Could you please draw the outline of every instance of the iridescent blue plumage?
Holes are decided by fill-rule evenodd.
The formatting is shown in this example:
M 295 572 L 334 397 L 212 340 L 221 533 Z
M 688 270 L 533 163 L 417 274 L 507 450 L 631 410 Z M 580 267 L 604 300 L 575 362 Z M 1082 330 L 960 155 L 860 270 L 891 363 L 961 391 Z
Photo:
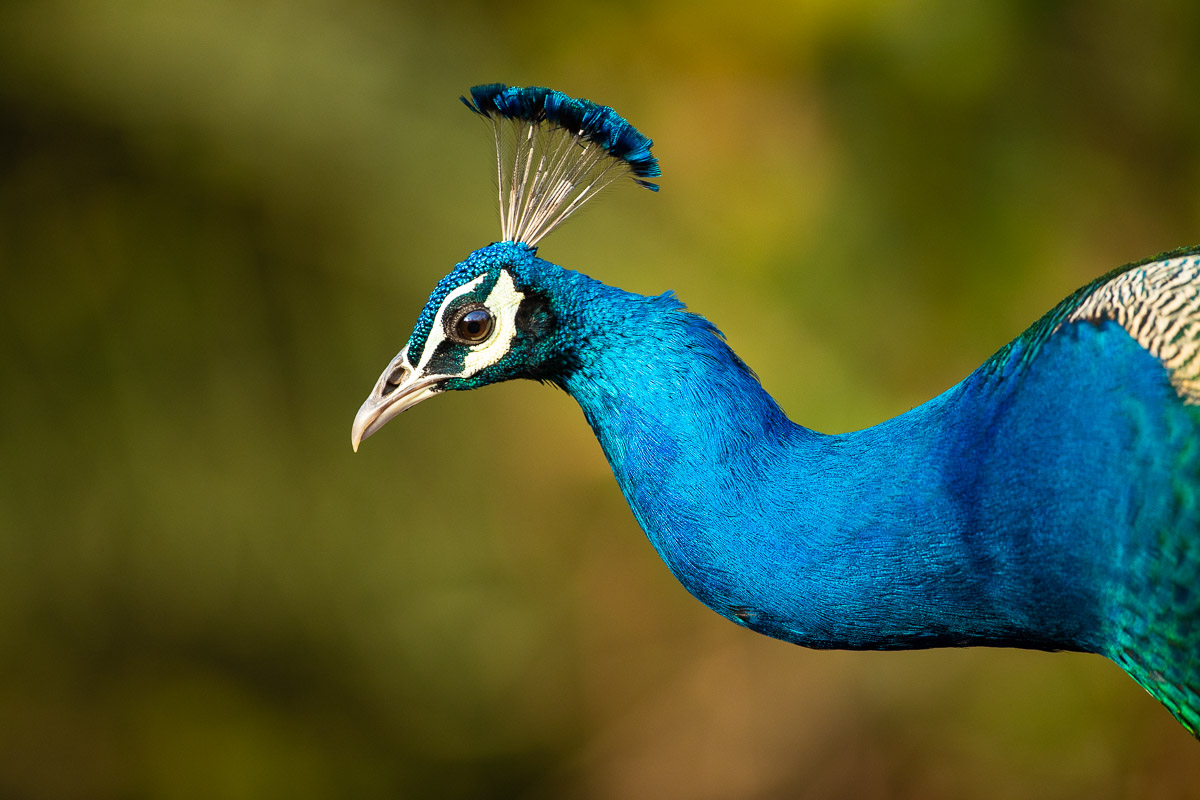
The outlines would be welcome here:
M 536 123 L 544 121 L 581 136 L 605 149 L 613 157 L 628 163 L 639 184 L 654 191 L 659 188 L 656 184 L 639 179 L 661 176 L 657 159 L 650 153 L 653 142 L 641 133 L 610 107 L 571 97 L 561 92 L 544 87 L 510 87 L 500 82 L 471 87 L 472 100 L 459 98 L 470 110 L 485 117 L 496 115 L 504 118 Z
M 1111 273 L 1075 293 L 959 384 L 921 406 L 872 428 L 838 435 L 823 435 L 791 422 L 711 324 L 670 296 L 633 295 L 540 259 L 532 246 L 508 240 L 477 250 L 437 285 L 408 344 L 381 376 L 355 423 L 354 444 L 397 414 L 432 394 L 518 378 L 548 381 L 569 392 L 583 410 L 641 527 L 678 580 L 701 601 L 732 621 L 773 637 L 818 648 L 885 649 L 983 645 L 1088 651 L 1110 657 L 1162 702 L 1194 734 L 1200 732 L 1200 410 L 1200 249 L 1179 251 Z M 475 97 L 477 109 L 506 92 L 491 89 Z

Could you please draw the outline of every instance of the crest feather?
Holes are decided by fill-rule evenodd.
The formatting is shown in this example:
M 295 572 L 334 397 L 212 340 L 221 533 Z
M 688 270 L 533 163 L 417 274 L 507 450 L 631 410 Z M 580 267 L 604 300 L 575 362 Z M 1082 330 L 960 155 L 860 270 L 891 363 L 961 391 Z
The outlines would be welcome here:
M 661 175 L 657 160 L 651 153 L 652 142 L 612 109 L 544 87 L 512 87 L 497 83 L 471 87 L 471 99 L 460 98 L 469 109 L 491 122 L 495 136 L 503 240 L 534 245 L 603 188 L 628 175 L 639 185 L 657 192 L 658 185 L 644 179 Z

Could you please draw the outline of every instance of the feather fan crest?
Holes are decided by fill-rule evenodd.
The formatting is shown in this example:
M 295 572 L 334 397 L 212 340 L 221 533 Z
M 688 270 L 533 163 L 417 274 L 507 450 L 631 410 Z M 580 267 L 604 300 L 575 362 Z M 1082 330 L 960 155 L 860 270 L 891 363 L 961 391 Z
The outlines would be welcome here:
M 601 190 L 628 175 L 639 185 L 657 191 L 659 186 L 645 179 L 661 175 L 657 160 L 650 152 L 653 143 L 611 108 L 543 87 L 512 87 L 498 83 L 472 87 L 470 99 L 460 98 L 468 108 L 492 124 L 496 142 L 502 240 L 534 245 Z

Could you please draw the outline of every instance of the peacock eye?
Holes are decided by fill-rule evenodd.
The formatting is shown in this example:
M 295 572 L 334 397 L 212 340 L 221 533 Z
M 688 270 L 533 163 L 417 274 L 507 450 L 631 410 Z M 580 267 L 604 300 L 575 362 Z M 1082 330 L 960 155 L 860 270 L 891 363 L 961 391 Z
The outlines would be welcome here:
M 466 344 L 475 344 L 481 342 L 487 338 L 493 329 L 493 319 L 491 313 L 486 308 L 475 308 L 460 316 L 455 323 L 454 328 L 455 337 Z

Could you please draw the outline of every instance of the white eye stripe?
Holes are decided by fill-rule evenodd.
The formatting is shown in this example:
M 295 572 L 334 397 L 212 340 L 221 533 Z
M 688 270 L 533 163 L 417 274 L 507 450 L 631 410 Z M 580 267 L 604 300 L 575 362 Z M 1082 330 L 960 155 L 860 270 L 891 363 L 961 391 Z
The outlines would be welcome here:
M 445 339 L 444 318 L 447 310 L 454 300 L 476 289 L 484 280 L 487 275 L 480 275 L 471 281 L 456 289 L 450 293 L 439 308 L 423 350 L 421 361 L 416 367 L 418 372 L 424 372 L 431 358 Z
M 472 375 L 500 360 L 509 350 L 516 333 L 515 319 L 525 295 L 517 290 L 513 281 L 507 270 L 501 270 L 499 278 L 485 302 L 487 308 L 493 316 L 494 330 L 482 347 L 469 353 L 464 362 L 463 377 Z
M 488 339 L 471 349 L 464 361 L 462 372 L 453 377 L 468 377 L 496 363 L 507 353 L 516 334 L 515 319 L 525 295 L 516 289 L 514 281 L 507 270 L 501 270 L 499 278 L 483 304 L 493 317 L 494 328 Z M 481 275 L 451 292 L 439 308 L 423 351 L 421 361 L 416 367 L 416 372 L 425 373 L 430 361 L 442 343 L 446 340 L 445 325 L 446 314 L 456 299 L 477 289 L 485 279 L 486 275 Z

